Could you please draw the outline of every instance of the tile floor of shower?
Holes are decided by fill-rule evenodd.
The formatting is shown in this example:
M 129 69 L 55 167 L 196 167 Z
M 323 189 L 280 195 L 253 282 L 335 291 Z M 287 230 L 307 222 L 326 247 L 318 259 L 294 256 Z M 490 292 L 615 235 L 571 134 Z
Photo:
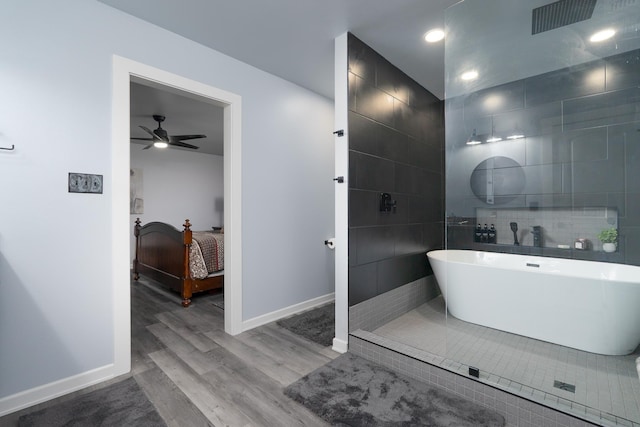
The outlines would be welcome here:
M 592 420 L 600 417 L 610 425 L 616 425 L 640 427 L 640 382 L 636 369 L 635 360 L 640 354 L 638 350 L 629 356 L 603 356 L 541 341 L 461 321 L 446 313 L 444 299 L 440 296 L 372 331 L 392 346 L 406 347 L 404 353 L 416 350 L 432 356 L 437 365 L 466 374 L 469 366 L 478 367 L 488 382 L 538 402 L 562 409 L 570 408 L 570 412 L 583 415 Z M 554 386 L 555 380 L 575 386 L 575 392 L 563 390 Z

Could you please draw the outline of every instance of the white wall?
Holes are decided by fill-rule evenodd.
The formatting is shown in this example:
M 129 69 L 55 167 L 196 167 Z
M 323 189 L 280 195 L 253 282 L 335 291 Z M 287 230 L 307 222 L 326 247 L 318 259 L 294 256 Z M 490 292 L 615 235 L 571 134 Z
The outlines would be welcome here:
M 135 238 L 132 231 L 137 217 L 144 224 L 154 221 L 164 222 L 182 230 L 185 220 L 189 219 L 193 225 L 192 230 L 211 230 L 211 226 L 223 226 L 223 202 L 224 198 L 223 175 L 223 157 L 213 155 L 174 149 L 143 149 L 145 145 L 131 144 L 131 167 L 141 169 L 143 181 L 144 213 L 130 215 L 130 240 L 131 260 L 135 254 Z
M 323 240 L 333 234 L 333 107 L 330 100 L 92 0 L 25 0 L 3 3 L 0 36 L 1 61 L 0 146 L 15 144 L 15 152 L 0 152 L 0 384 L 0 414 L 11 410 L 11 396 L 114 364 L 114 328 L 111 247 L 112 235 L 131 231 L 110 229 L 112 194 L 107 184 L 102 195 L 73 194 L 67 193 L 67 172 L 103 173 L 106 183 L 111 182 L 111 142 L 112 62 L 114 53 L 242 96 L 243 296 L 243 318 L 247 319 L 333 292 L 333 254 L 323 246 Z

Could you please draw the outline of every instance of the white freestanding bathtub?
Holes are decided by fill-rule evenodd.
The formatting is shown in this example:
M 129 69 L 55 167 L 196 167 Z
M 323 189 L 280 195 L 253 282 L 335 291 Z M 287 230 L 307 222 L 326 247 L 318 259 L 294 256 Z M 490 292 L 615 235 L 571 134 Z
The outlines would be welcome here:
M 609 263 L 463 250 L 431 250 L 427 255 L 450 314 L 461 320 L 585 351 L 607 355 L 624 355 L 632 353 L 640 343 L 640 267 Z

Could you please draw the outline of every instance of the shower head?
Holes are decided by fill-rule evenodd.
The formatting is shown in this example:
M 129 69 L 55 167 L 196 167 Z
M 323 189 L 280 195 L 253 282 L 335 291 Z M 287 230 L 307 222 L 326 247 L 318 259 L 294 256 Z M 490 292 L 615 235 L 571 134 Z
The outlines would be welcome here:
M 591 19 L 597 2 L 597 0 L 558 0 L 558 1 L 536 8 L 532 10 L 532 35 L 551 30 L 586 20 Z

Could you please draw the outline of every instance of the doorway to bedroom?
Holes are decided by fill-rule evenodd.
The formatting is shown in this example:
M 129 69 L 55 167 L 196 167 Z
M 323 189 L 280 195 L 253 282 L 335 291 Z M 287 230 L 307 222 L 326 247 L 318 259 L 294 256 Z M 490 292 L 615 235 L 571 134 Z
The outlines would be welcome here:
M 114 55 L 113 70 L 113 160 L 112 164 L 113 206 L 113 230 L 122 230 L 113 234 L 113 267 L 115 350 L 116 356 L 115 371 L 125 373 L 131 367 L 130 269 L 135 253 L 133 238 L 133 223 L 139 216 L 144 223 L 158 221 L 181 225 L 189 218 L 193 231 L 224 227 L 224 328 L 226 333 L 236 335 L 242 331 L 241 165 L 241 127 L 240 123 L 241 99 L 238 95 Z M 170 135 L 207 135 L 207 138 L 193 138 L 184 142 L 200 148 L 171 147 L 162 152 L 156 147 L 145 148 L 154 141 L 135 140 L 147 145 L 131 144 L 131 137 L 142 138 L 157 132 L 159 126 Z M 137 204 L 142 210 L 141 214 L 132 213 L 130 180 L 132 169 L 142 169 L 141 197 Z M 156 107 L 148 105 L 144 108 L 165 108 L 161 111 L 153 110 L 152 115 L 164 115 L 164 120 L 159 123 L 148 112 L 143 113 L 138 110 L 135 97 L 141 94 L 155 97 Z M 205 193 L 210 192 L 205 201 L 184 201 L 184 193 Z M 216 123 L 220 130 L 209 127 L 204 130 L 188 118 L 199 116 L 209 126 Z M 185 98 L 182 113 L 171 110 L 167 105 L 178 102 L 177 97 Z M 167 190 L 171 187 L 178 192 L 171 201 Z M 190 177 L 191 185 L 177 182 L 185 176 Z M 213 154 L 216 142 L 221 145 L 219 154 Z M 204 148 L 204 141 L 209 138 L 212 146 Z M 195 181 L 207 181 L 197 189 Z M 142 132 L 142 136 L 133 133 L 133 128 Z M 182 124 L 178 123 L 181 115 L 185 117 Z M 195 154 L 202 149 L 209 153 Z M 155 180 L 164 180 L 159 187 Z M 217 170 L 203 172 L 204 168 Z
M 131 233 L 131 256 L 135 282 L 159 291 L 173 290 L 167 296 L 185 305 L 205 300 L 204 295 L 216 294 L 210 299 L 219 307 L 223 307 L 224 257 L 224 107 L 221 103 L 169 88 L 132 81 L 130 85 L 130 130 L 131 134 L 130 165 L 130 230 L 137 230 L 138 239 Z M 190 251 L 183 243 L 186 224 L 193 235 Z M 185 279 L 185 263 L 190 266 L 190 280 Z M 167 227 L 155 228 L 157 222 Z

